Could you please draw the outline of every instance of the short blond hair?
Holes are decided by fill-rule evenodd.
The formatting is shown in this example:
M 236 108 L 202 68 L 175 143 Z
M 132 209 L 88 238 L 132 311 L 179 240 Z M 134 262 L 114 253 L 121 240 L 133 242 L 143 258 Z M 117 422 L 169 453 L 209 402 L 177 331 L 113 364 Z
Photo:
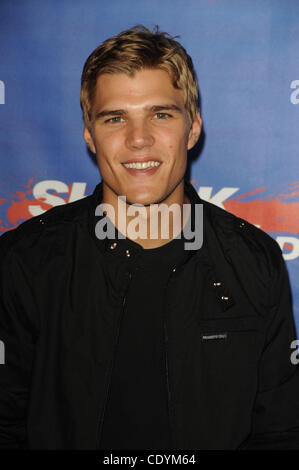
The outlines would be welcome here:
M 142 25 L 138 25 L 106 40 L 93 51 L 86 60 L 83 70 L 81 80 L 80 102 L 84 123 L 89 130 L 91 129 L 91 109 L 96 87 L 97 79 L 101 74 L 108 73 L 112 74 L 119 73 L 124 73 L 132 77 L 136 71 L 147 68 L 157 68 L 166 71 L 169 75 L 175 88 L 182 90 L 187 114 L 191 125 L 195 117 L 198 106 L 199 95 L 197 79 L 192 60 L 182 45 L 166 32 L 160 32 L 158 26 L 152 31 Z

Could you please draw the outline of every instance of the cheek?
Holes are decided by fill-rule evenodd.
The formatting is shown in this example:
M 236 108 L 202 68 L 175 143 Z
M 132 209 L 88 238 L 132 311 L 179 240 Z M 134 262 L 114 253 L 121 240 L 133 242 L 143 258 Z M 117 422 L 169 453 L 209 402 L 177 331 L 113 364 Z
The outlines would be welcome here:
M 166 132 L 162 137 L 161 135 L 159 140 L 163 147 L 166 148 L 169 153 L 170 156 L 175 157 L 183 152 L 186 147 L 186 135 L 179 129 L 166 134 Z
M 114 156 L 120 152 L 121 146 L 121 141 L 120 137 L 114 134 L 110 133 L 99 133 L 96 137 L 96 142 L 95 140 L 97 154 L 103 158 L 103 160 L 112 160 Z
M 188 135 L 189 135 L 188 131 L 185 127 L 179 126 L 177 128 L 173 129 L 173 131 L 169 134 L 168 139 L 169 145 L 171 145 L 172 149 L 176 150 L 181 153 L 182 149 L 186 149 L 188 144 Z
M 185 158 L 187 153 L 187 149 L 186 136 L 182 134 L 179 139 L 177 135 L 175 139 L 173 139 L 169 145 L 169 151 L 173 158 L 177 161 L 181 161 Z

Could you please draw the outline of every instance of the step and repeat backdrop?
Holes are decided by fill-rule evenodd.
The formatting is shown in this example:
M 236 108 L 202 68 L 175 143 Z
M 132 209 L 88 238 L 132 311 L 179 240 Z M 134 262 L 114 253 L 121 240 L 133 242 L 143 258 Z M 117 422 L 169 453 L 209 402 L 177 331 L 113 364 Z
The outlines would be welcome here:
M 292 287 L 296 325 L 299 332 L 299 37 L 299 0 L 42 0 L 0 0 L 0 147 L 1 163 L 0 186 L 0 234 L 56 205 L 69 203 L 90 194 L 101 178 L 95 162 L 88 152 L 82 136 L 83 127 L 79 99 L 81 70 L 87 57 L 95 47 L 108 37 L 137 24 L 151 28 L 158 24 L 161 30 L 176 35 L 193 59 L 199 82 L 204 130 L 199 144 L 190 156 L 189 178 L 201 197 L 253 223 L 272 236 L 282 248 L 289 272 Z

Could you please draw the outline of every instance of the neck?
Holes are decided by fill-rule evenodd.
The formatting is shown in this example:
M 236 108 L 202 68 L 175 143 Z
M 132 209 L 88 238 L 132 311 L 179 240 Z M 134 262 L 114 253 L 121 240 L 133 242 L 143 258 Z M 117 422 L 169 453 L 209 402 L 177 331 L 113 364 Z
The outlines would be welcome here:
M 108 210 L 104 209 L 116 228 L 120 232 L 128 238 L 139 244 L 146 249 L 156 248 L 165 245 L 178 235 L 183 229 L 188 219 L 190 211 L 190 202 L 188 198 L 184 193 L 184 180 L 175 188 L 172 194 L 162 202 L 145 206 L 133 206 L 115 195 L 104 183 L 103 186 L 103 199 L 102 203 L 109 204 Z M 109 212 L 109 208 L 113 208 L 112 212 Z M 171 207 L 172 203 L 175 206 Z

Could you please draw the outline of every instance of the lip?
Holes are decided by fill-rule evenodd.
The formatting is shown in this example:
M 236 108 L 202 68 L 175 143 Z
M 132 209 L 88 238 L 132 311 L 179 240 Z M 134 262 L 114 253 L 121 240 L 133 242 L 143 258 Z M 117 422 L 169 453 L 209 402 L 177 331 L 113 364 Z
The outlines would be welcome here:
M 159 169 L 162 165 L 162 164 L 163 163 L 158 160 L 150 159 L 146 159 L 148 160 L 138 160 L 138 162 L 155 161 L 159 161 L 160 165 L 143 169 L 138 169 L 128 168 L 123 165 L 125 164 L 122 164 L 123 168 L 132 176 L 151 176 L 155 174 Z M 132 160 L 128 161 L 123 163 L 134 163 L 137 161 L 135 160 Z

